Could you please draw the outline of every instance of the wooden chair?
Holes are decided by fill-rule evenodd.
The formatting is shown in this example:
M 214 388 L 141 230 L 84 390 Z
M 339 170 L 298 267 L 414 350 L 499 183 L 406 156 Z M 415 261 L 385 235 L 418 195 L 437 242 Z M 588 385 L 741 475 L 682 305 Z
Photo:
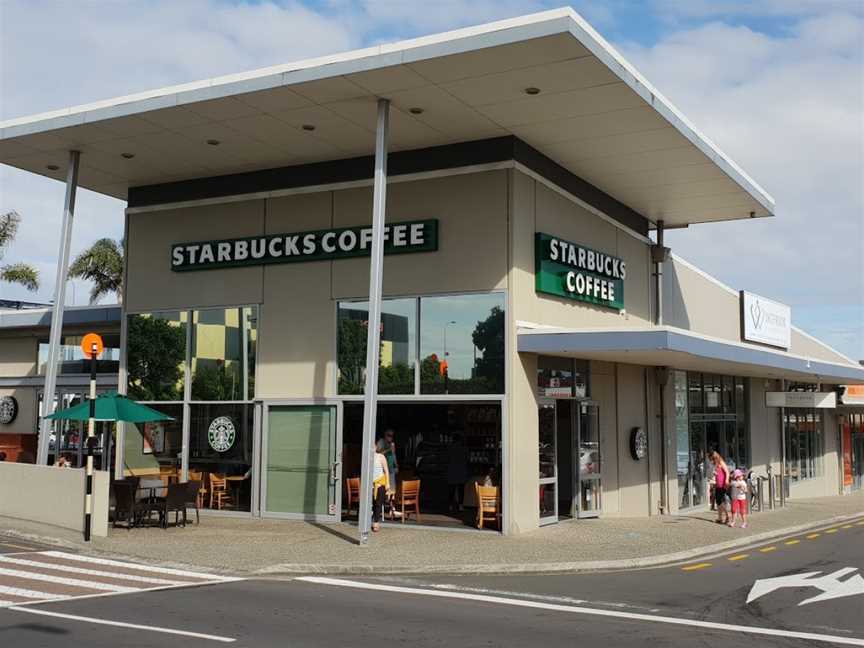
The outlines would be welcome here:
M 358 508 L 358 516 L 359 514 L 359 504 L 360 482 L 360 477 L 350 478 L 346 479 L 347 505 L 346 516 L 351 516 L 352 507 L 356 504 Z
M 401 512 L 402 523 L 405 522 L 407 515 L 414 513 L 417 522 L 420 522 L 420 504 L 419 506 L 421 480 L 403 480 L 401 483 L 401 488 L 397 496 L 397 505 Z
M 220 475 L 216 473 L 210 473 L 210 509 L 221 509 L 227 504 L 231 503 L 231 496 L 229 492 L 225 475 Z
M 500 531 L 501 519 L 501 514 L 499 506 L 498 488 L 494 486 L 482 486 L 477 483 L 476 488 L 477 499 L 478 505 L 476 523 L 478 529 L 482 529 L 486 520 L 491 518 L 495 523 Z
M 205 479 L 207 472 L 188 470 L 188 481 L 196 481 L 200 483 L 200 487 L 197 493 L 196 500 L 196 510 L 204 507 L 208 492 Z

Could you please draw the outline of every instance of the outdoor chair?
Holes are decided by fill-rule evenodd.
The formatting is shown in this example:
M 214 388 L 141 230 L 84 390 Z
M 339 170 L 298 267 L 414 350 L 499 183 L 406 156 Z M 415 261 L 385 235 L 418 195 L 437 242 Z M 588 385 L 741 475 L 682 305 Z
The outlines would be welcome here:
M 231 502 L 231 496 L 228 489 L 226 476 L 214 473 L 210 473 L 210 509 L 221 509 L 227 504 Z
M 359 514 L 359 504 L 360 482 L 360 477 L 350 478 L 346 479 L 347 503 L 346 517 L 351 515 L 352 507 L 356 504 L 358 507 L 358 516 Z
M 201 481 L 195 480 L 191 480 L 186 483 L 187 492 L 186 506 L 193 506 L 196 513 L 196 524 L 200 524 L 199 501 L 201 498 L 200 492 L 202 487 Z M 184 513 L 184 519 L 185 517 L 185 511 Z
M 117 527 L 119 521 L 125 521 L 127 529 L 140 525 L 144 518 L 150 516 L 150 503 L 145 500 L 139 501 L 136 496 L 138 487 L 138 478 L 114 481 L 115 506 L 112 527 Z
M 477 483 L 476 488 L 477 501 L 478 505 L 477 512 L 476 525 L 478 529 L 482 529 L 486 521 L 490 519 L 494 522 L 500 531 L 501 515 L 499 505 L 498 488 L 494 486 L 482 486 Z
M 401 482 L 401 488 L 397 496 L 397 505 L 401 512 L 401 519 L 403 524 L 408 514 L 414 513 L 417 522 L 420 522 L 420 504 L 419 506 L 421 480 L 407 480 Z
M 188 479 L 191 481 L 199 481 L 200 487 L 197 493 L 196 506 L 196 513 L 198 509 L 204 508 L 208 493 L 206 482 L 206 475 L 208 474 L 201 471 L 188 470 Z
M 160 522 L 163 529 L 167 529 L 168 525 L 168 518 L 171 511 L 175 512 L 175 526 L 179 525 L 180 514 L 182 513 L 182 527 L 187 524 L 186 508 L 189 489 L 187 483 L 175 483 L 168 486 L 166 497 L 158 503 L 158 507 Z

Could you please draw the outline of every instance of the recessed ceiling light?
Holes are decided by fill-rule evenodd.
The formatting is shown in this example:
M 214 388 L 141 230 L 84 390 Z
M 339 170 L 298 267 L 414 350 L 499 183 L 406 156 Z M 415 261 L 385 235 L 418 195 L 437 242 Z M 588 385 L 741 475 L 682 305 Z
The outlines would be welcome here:
M 540 89 L 536 87 L 529 87 L 524 90 L 526 94 L 531 95 L 536 95 L 540 93 Z
M 209 139 L 205 141 L 207 144 L 212 146 L 216 146 L 220 145 L 220 141 L 216 139 Z
M 314 131 L 316 128 L 316 126 L 312 124 L 302 124 L 302 129 L 306 131 Z
M 51 171 L 55 171 L 59 170 L 60 167 L 58 165 L 52 164 L 48 164 L 45 168 Z
M 135 154 L 130 152 L 123 152 L 120 156 L 126 159 L 131 159 L 135 157 Z
M 418 115 L 423 114 L 424 110 L 423 108 L 417 107 L 413 107 L 408 109 L 411 114 Z

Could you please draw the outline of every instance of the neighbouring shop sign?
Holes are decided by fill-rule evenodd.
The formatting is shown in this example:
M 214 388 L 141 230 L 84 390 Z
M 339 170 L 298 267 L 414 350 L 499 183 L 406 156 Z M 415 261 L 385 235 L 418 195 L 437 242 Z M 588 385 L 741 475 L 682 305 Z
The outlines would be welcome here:
M 864 385 L 848 385 L 843 387 L 843 391 L 841 395 L 840 402 L 845 405 L 864 405 Z
M 171 270 L 184 271 L 279 263 L 287 263 L 371 256 L 372 230 L 371 225 L 281 234 L 271 234 L 254 237 L 179 243 L 171 245 Z M 392 223 L 385 225 L 384 237 L 385 241 L 384 250 L 386 254 L 436 251 L 438 247 L 438 219 Z
M 624 280 L 626 276 L 626 263 L 622 259 L 546 234 L 537 232 L 535 236 L 535 291 L 620 310 L 624 309 Z
M 836 392 L 766 392 L 766 407 L 773 407 L 800 408 L 824 409 L 832 409 L 836 408 Z
M 787 349 L 791 346 L 791 310 L 788 306 L 745 291 L 740 291 L 741 340 L 760 343 Z
M 0 424 L 10 424 L 15 421 L 18 413 L 18 404 L 16 399 L 12 396 L 4 396 L 0 398 Z

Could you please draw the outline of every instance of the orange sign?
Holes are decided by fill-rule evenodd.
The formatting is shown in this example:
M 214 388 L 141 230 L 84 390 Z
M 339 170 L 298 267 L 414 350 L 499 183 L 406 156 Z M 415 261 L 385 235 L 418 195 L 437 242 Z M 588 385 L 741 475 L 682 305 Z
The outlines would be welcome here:
M 102 353 L 104 349 L 102 337 L 95 333 L 87 333 L 83 338 L 81 344 L 81 348 L 85 357 L 87 358 L 91 358 L 93 354 L 95 345 L 95 356 L 98 358 Z

